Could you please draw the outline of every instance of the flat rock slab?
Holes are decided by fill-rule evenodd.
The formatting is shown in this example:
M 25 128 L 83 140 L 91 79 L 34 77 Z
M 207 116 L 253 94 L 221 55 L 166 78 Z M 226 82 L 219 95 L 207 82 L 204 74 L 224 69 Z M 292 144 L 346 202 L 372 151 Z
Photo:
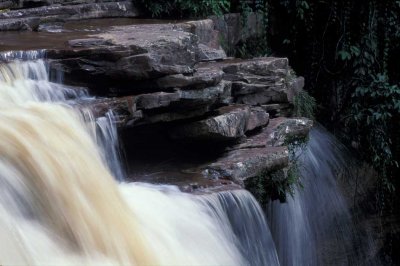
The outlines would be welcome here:
M 219 69 L 223 71 L 223 80 L 232 82 L 232 94 L 235 103 L 250 105 L 262 105 L 276 103 L 288 103 L 293 101 L 293 95 L 304 86 L 304 81 L 302 84 L 302 79 L 293 79 L 287 58 L 279 58 L 267 57 L 265 58 L 257 58 L 244 60 L 240 59 L 229 59 L 218 62 L 200 63 L 197 67 L 202 68 Z
M 268 124 L 269 116 L 262 108 L 251 107 L 242 105 L 232 105 L 217 109 L 214 115 L 206 119 L 182 125 L 177 127 L 170 131 L 170 136 L 174 139 L 179 140 L 192 141 L 196 140 L 205 141 L 205 140 L 212 141 L 228 141 L 237 139 L 243 137 L 247 131 L 250 131 Z
M 267 132 L 268 136 L 267 141 L 267 145 L 275 146 L 281 146 L 286 144 L 294 138 L 304 138 L 308 136 L 310 130 L 313 126 L 313 121 L 307 118 L 290 118 L 278 117 L 280 118 L 272 119 L 269 127 Z
M 240 149 L 231 151 L 225 154 L 225 156 L 216 162 L 209 165 L 204 169 L 203 174 L 205 177 L 213 179 L 228 179 L 233 181 L 238 184 L 243 185 L 245 180 L 256 176 L 266 169 L 270 170 L 283 168 L 288 165 L 289 155 L 286 147 L 266 147 L 264 148 Z
M 193 72 L 193 67 L 196 62 L 196 58 L 198 50 L 198 41 L 196 36 L 187 32 L 175 29 L 173 24 L 146 24 L 140 25 L 116 26 L 104 33 L 92 35 L 88 38 L 80 40 L 73 40 L 69 43 L 74 45 L 76 49 L 54 50 L 47 51 L 47 56 L 53 59 L 53 65 L 58 66 L 60 71 L 65 72 L 70 79 L 77 78 L 89 81 L 94 79 L 114 81 L 115 82 L 123 80 L 145 80 L 157 78 L 168 75 L 183 74 L 189 74 Z
M 247 106 L 229 106 L 218 109 L 215 116 L 202 120 L 179 126 L 172 130 L 171 129 L 170 135 L 173 139 L 188 140 L 201 140 L 224 141 L 233 140 L 244 136 L 247 124 L 250 114 L 250 108 Z
M 162 89 L 171 88 L 189 88 L 191 89 L 202 88 L 210 86 L 215 86 L 221 81 L 223 76 L 223 72 L 219 70 L 207 68 L 197 68 L 193 74 L 185 75 L 181 74 L 171 75 L 160 78 L 155 81 L 157 87 Z
M 111 17 L 136 17 L 140 14 L 130 1 L 115 1 L 117 2 L 109 1 L 111 2 L 99 3 L 80 3 L 73 5 L 54 5 L 14 10 L 3 12 L 0 13 L 0 31 L 19 30 L 17 31 L 26 30 L 34 30 L 38 28 L 40 24 L 49 22 L 50 21 L 64 21 L 96 18 Z
M 143 94 L 132 96 L 118 97 L 97 99 L 88 101 L 83 101 L 76 103 L 83 107 L 91 109 L 95 116 L 102 116 L 111 109 L 120 117 L 120 122 L 118 125 L 122 127 L 127 126 L 132 126 L 165 122 L 169 122 L 203 116 L 207 112 L 211 111 L 214 104 L 221 104 L 230 96 L 230 83 L 220 82 L 218 85 L 201 89 L 189 90 L 182 90 L 178 89 L 173 92 L 159 92 Z M 260 114 L 261 109 L 256 109 L 251 113 L 252 121 L 250 125 L 251 129 L 255 126 L 266 123 L 265 120 L 268 113 Z

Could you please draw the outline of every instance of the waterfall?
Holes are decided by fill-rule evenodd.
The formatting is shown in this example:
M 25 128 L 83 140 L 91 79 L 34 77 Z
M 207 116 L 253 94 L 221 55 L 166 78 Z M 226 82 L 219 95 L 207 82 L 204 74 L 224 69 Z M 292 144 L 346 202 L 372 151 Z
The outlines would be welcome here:
M 85 92 L 50 81 L 45 61 L 35 54 L 33 59 L 26 54 L 11 53 L 6 55 L 11 61 L 0 65 L 0 265 L 207 265 L 278 265 L 277 256 L 264 216 L 253 197 L 245 192 L 235 191 L 212 195 L 196 196 L 182 193 L 175 187 L 134 183 L 130 184 L 117 182 L 118 175 L 123 175 L 118 157 L 118 141 L 112 113 L 108 113 L 105 117 L 95 119 L 89 109 L 79 108 L 72 102 L 89 96 Z
M 379 265 L 378 261 L 369 261 L 375 246 L 370 235 L 355 226 L 354 219 L 351 214 L 349 205 L 338 183 L 337 175 L 343 173 L 353 166 L 354 160 L 344 146 L 320 126 L 311 130 L 310 139 L 305 150 L 298 153 L 302 187 L 295 190 L 293 197 L 288 196 L 286 204 L 275 200 L 267 205 L 267 215 L 272 234 L 277 248 L 281 265 Z

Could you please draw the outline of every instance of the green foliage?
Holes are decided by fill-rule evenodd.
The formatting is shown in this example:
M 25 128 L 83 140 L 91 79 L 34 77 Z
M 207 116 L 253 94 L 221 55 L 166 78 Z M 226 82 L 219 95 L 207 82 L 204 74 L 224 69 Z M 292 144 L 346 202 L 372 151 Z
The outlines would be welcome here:
M 314 120 L 314 116 L 316 108 L 316 102 L 315 98 L 310 95 L 306 91 L 302 90 L 294 96 L 294 100 L 293 102 L 294 106 L 294 110 L 293 112 L 294 116 L 301 117 L 306 117 Z
M 348 130 L 357 130 L 352 135 L 354 139 L 360 147 L 365 147 L 361 151 L 364 159 L 370 161 L 376 170 L 378 170 L 383 180 L 382 181 L 388 191 L 394 191 L 393 183 L 390 180 L 390 171 L 394 168 L 398 168 L 398 162 L 394 157 L 392 151 L 392 140 L 390 134 L 390 127 L 397 126 L 391 122 L 393 117 L 400 113 L 400 87 L 389 83 L 388 77 L 384 74 L 371 75 L 369 82 L 365 82 L 364 86 L 361 84 L 357 87 L 352 95 L 353 100 L 352 105 L 350 110 L 351 114 L 347 121 Z
M 211 15 L 221 15 L 229 11 L 230 7 L 230 0 L 135 0 L 138 6 L 155 18 L 163 18 L 167 17 L 180 18 L 205 17 Z
M 282 202 L 285 202 L 288 195 L 294 196 L 295 188 L 299 187 L 302 188 L 300 177 L 300 172 L 299 170 L 301 166 L 298 159 L 308 142 L 308 138 L 304 138 L 296 136 L 288 136 L 285 140 L 284 145 L 288 146 L 289 156 L 289 160 L 290 162 L 288 168 L 262 172 L 254 178 L 247 180 L 245 186 L 256 198 L 264 206 L 270 199 L 274 200 L 278 199 Z
M 382 185 L 389 191 L 393 191 L 400 155 L 400 140 L 398 126 L 400 111 L 399 93 L 400 89 L 400 71 L 398 61 L 400 54 L 400 2 L 392 0 L 387 1 L 369 0 L 334 0 L 330 1 L 320 0 L 313 1 L 307 0 L 269 0 L 269 44 L 273 52 L 289 57 L 292 67 L 301 75 L 305 77 L 307 89 L 321 107 L 317 119 L 340 134 L 345 142 L 356 147 L 362 159 L 370 163 L 380 175 Z M 312 110 L 306 106 L 313 106 L 313 100 L 304 95 L 298 95 L 295 99 L 295 113 L 299 115 Z

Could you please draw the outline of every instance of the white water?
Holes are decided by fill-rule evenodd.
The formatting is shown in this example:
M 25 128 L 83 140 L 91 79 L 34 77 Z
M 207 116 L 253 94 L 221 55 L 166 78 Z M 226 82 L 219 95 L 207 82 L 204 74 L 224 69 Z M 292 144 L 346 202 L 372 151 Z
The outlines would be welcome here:
M 298 265 L 379 265 L 379 261 L 372 259 L 376 248 L 375 244 L 371 236 L 372 232 L 366 232 L 356 226 L 343 192 L 340 188 L 337 178 L 338 174 L 352 172 L 347 170 L 351 167 L 354 160 L 344 146 L 329 133 L 320 126 L 311 130 L 310 139 L 305 150 L 299 156 L 300 171 L 303 188 L 297 188 L 293 197 L 288 196 L 286 204 L 275 201 L 268 204 L 267 209 L 267 214 L 271 230 L 278 252 L 281 265 L 293 266 Z M 347 174 L 346 179 L 351 179 Z
M 124 174 L 119 166 L 117 147 L 118 140 L 111 115 L 95 120 L 89 110 L 78 111 L 68 105 L 68 99 L 88 96 L 84 93 L 49 81 L 45 62 L 35 57 L 33 61 L 14 61 L 0 66 L 0 265 L 246 265 L 278 265 L 277 258 L 267 225 L 258 206 L 250 195 L 244 192 L 227 192 L 217 200 L 211 196 L 197 197 L 181 193 L 175 187 L 164 187 L 141 184 L 117 184 L 109 169 L 120 178 Z M 29 58 L 29 54 L 11 54 L 8 58 Z M 239 219 L 247 212 L 243 226 Z M 265 236 L 260 237 L 254 229 L 261 230 Z M 98 143 L 111 145 L 100 147 L 96 145 L 96 138 Z M 236 213 L 239 217 L 229 217 L 229 213 Z

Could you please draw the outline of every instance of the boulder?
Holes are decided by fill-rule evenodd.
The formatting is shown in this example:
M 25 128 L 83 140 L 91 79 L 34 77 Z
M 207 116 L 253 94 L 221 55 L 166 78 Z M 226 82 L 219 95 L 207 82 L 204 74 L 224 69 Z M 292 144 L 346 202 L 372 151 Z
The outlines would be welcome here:
M 247 122 L 245 131 L 252 131 L 259 128 L 267 125 L 269 121 L 269 114 L 263 109 L 259 107 L 251 107 L 250 110 L 250 114 Z
M 215 25 L 212 19 L 205 19 L 203 20 L 191 21 L 180 24 L 178 24 L 182 30 L 186 31 L 198 36 L 199 42 L 198 61 L 206 61 L 221 60 L 227 58 L 226 54 L 224 50 L 221 46 L 220 39 L 220 35 L 219 31 L 215 29 Z
M 270 170 L 283 168 L 288 165 L 289 155 L 286 147 L 265 147 L 263 148 L 241 149 L 229 151 L 222 157 L 215 162 L 207 166 L 202 172 L 205 177 L 213 179 L 226 179 L 233 180 L 234 182 L 243 186 L 245 180 L 256 176 L 266 169 Z
M 170 135 L 173 139 L 188 140 L 200 140 L 223 141 L 238 139 L 238 138 L 243 137 L 246 130 L 247 122 L 250 115 L 250 108 L 246 106 L 226 106 L 228 107 L 223 107 L 217 110 L 216 115 L 203 120 L 197 121 L 179 126 L 170 131 Z
M 193 72 L 193 67 L 196 62 L 196 54 L 198 46 L 198 41 L 195 35 L 182 31 L 174 30 L 174 25 L 150 24 L 146 25 L 117 26 L 104 33 L 97 34 L 88 39 L 80 40 L 70 40 L 70 44 L 79 49 L 47 50 L 47 56 L 53 59 L 53 65 L 57 66 L 58 70 L 65 73 L 67 81 L 79 80 L 93 85 L 93 80 L 97 79 L 99 83 L 94 84 L 99 86 L 125 84 L 124 81 L 154 79 L 169 75 L 184 74 L 189 74 Z
M 273 146 L 281 146 L 286 144 L 292 140 L 292 139 L 305 138 L 308 136 L 309 132 L 313 125 L 313 121 L 307 118 L 289 118 L 279 117 L 270 121 L 270 125 L 268 135 L 267 144 Z

